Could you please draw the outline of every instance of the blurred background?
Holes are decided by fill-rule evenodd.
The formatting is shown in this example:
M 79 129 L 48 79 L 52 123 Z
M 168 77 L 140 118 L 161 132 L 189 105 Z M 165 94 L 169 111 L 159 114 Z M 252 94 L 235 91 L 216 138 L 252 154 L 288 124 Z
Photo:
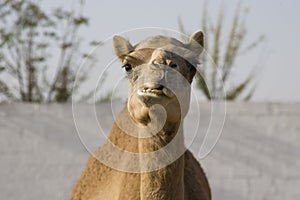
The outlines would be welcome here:
M 72 90 L 75 75 L 83 58 L 88 58 L 84 65 L 84 70 L 78 78 L 86 94 L 93 86 L 88 87 L 83 83 L 89 79 L 90 70 L 103 68 L 106 64 L 100 59 L 101 55 L 90 53 L 94 46 L 99 48 L 114 35 L 136 28 L 151 27 L 159 27 L 176 31 L 189 35 L 199 29 L 206 33 L 206 50 L 218 68 L 219 78 L 213 67 L 203 64 L 202 73 L 211 94 L 205 94 L 205 89 L 199 77 L 197 84 L 200 92 L 209 98 L 218 98 L 221 80 L 226 90 L 227 99 L 232 100 L 271 101 L 292 102 L 299 101 L 299 78 L 300 71 L 296 62 L 299 49 L 297 41 L 299 30 L 298 11 L 299 3 L 292 1 L 263 1 L 233 1 L 227 2 L 219 0 L 210 2 L 198 1 L 183 2 L 179 1 L 147 2 L 133 1 L 129 2 L 117 1 L 112 1 L 104 3 L 99 1 L 77 1 L 73 0 L 59 1 L 9 1 L 3 0 L 0 6 L 1 19 L 0 78 L 0 93 L 2 101 L 53 102 L 62 102 L 69 101 L 73 92 L 86 99 L 86 95 L 77 88 Z M 108 97 L 112 89 L 109 84 L 101 88 L 100 101 Z M 109 82 L 114 75 L 119 70 L 115 69 L 112 73 L 107 73 L 105 80 Z M 164 34 L 164 31 L 158 32 L 155 34 Z
M 206 40 L 205 53 L 193 84 L 193 92 L 192 107 L 199 103 L 203 119 L 199 129 L 207 130 L 211 114 L 211 100 L 227 102 L 226 120 L 220 140 L 209 156 L 202 160 L 211 184 L 214 199 L 298 199 L 300 194 L 296 187 L 300 185 L 300 162 L 298 153 L 300 149 L 299 125 L 300 111 L 300 69 L 298 63 L 300 26 L 299 15 L 300 2 L 291 0 L 283 1 L 244 1 L 240 0 L 226 1 L 222 0 L 206 1 L 202 0 L 180 1 L 123 1 L 67 0 L 63 1 L 37 0 L 0 0 L 0 154 L 1 175 L 0 192 L 8 199 L 68 199 L 72 188 L 80 174 L 89 155 L 80 141 L 77 133 L 79 128 L 94 147 L 101 145 L 105 141 L 99 138 L 99 127 L 93 122 L 94 114 L 90 103 L 96 103 L 97 116 L 102 116 L 101 132 L 108 134 L 113 121 L 113 117 L 122 106 L 126 99 L 126 82 L 120 63 L 114 58 L 111 39 L 113 35 L 123 35 L 134 44 L 147 36 L 158 34 L 173 36 L 183 41 L 195 31 L 202 30 L 205 34 Z M 76 131 L 71 105 L 72 96 L 79 117 Z M 190 130 L 198 113 L 190 113 L 185 129 Z M 197 154 L 201 141 L 197 141 L 194 153 Z

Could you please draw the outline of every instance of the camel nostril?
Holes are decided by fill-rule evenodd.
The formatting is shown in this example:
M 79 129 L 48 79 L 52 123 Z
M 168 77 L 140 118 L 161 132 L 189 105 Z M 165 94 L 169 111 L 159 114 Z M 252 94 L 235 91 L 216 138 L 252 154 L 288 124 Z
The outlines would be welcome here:
M 159 90 L 163 90 L 164 87 L 161 85 L 155 89 Z

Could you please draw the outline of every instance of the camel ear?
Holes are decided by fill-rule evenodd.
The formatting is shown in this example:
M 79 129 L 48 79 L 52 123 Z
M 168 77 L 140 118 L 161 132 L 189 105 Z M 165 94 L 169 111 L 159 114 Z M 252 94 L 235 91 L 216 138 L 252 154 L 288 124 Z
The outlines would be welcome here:
M 194 33 L 189 37 L 189 40 L 187 44 L 187 48 L 194 52 L 195 53 L 199 55 L 201 54 L 204 48 L 204 35 L 202 31 L 198 31 Z
M 124 38 L 120 36 L 114 36 L 113 39 L 113 43 L 115 55 L 121 60 L 123 60 L 126 55 L 132 51 L 133 51 L 133 47 L 130 43 L 129 41 Z

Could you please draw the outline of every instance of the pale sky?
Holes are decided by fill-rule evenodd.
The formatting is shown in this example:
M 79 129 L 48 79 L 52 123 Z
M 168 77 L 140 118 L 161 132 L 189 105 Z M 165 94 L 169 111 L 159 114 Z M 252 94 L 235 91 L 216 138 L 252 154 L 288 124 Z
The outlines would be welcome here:
M 257 88 L 252 101 L 300 101 L 300 65 L 298 64 L 300 55 L 299 41 L 300 33 L 300 1 L 294 0 L 272 0 L 266 1 L 252 0 L 250 1 L 243 1 L 243 5 L 249 8 L 250 12 L 247 18 L 248 33 L 245 42 L 253 40 L 263 34 L 267 39 L 256 49 L 250 53 L 239 57 L 236 63 L 243 66 L 236 69 L 234 76 L 239 80 L 246 75 L 250 71 L 255 71 L 257 83 Z M 90 38 L 94 40 L 104 40 L 114 35 L 127 30 L 135 28 L 150 27 L 160 27 L 178 30 L 178 17 L 181 17 L 187 31 L 192 32 L 201 29 L 201 20 L 203 1 L 199 0 L 182 1 L 182 0 L 145 1 L 137 0 L 115 0 L 105 1 L 87 0 L 85 8 L 85 15 L 90 18 L 90 25 L 82 30 L 81 34 L 83 38 Z M 208 2 L 208 12 L 211 17 L 211 21 L 215 21 L 221 6 L 225 7 L 225 20 L 229 26 L 238 1 L 236 0 L 229 1 L 213 0 Z M 54 6 L 62 5 L 66 6 L 70 5 L 70 1 L 64 1 L 44 0 L 43 6 L 50 8 Z M 228 31 L 225 27 L 224 31 Z

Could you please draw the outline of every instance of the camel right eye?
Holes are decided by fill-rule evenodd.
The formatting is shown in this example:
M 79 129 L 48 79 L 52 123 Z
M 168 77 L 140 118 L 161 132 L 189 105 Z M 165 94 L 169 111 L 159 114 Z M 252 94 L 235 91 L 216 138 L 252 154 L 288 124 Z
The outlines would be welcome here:
M 126 73 L 127 72 L 131 72 L 132 70 L 132 65 L 127 63 L 128 64 L 126 64 L 122 67 L 125 68 Z
M 172 68 L 177 68 L 177 64 L 175 63 L 171 63 L 170 66 Z

